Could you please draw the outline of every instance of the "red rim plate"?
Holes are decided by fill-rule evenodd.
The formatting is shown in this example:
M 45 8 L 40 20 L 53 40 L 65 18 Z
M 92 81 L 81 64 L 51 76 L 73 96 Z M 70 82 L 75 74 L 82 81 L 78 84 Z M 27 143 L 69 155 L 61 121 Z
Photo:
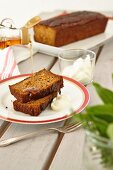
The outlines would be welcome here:
M 0 119 L 2 119 L 10 122 L 27 124 L 41 124 L 48 123 L 52 123 L 64 120 L 69 118 L 72 117 L 72 114 L 68 115 L 66 115 L 62 117 L 51 119 L 44 120 L 40 121 L 31 121 L 19 120 L 5 117 L 0 115 Z M 85 97 L 83 104 L 81 105 L 79 109 L 76 110 L 76 114 L 77 114 L 84 110 L 84 108 L 88 105 L 90 97 L 89 93 L 85 86 L 79 82 L 71 78 L 64 76 L 63 75 L 63 79 L 64 79 L 71 82 L 72 83 L 80 87 L 84 93 L 84 97 Z M 32 75 L 30 74 L 21 74 L 23 75 L 18 75 L 10 77 L 11 78 L 7 78 L 5 79 L 0 81 L 0 84 L 12 79 L 15 79 L 21 77 L 26 77 Z

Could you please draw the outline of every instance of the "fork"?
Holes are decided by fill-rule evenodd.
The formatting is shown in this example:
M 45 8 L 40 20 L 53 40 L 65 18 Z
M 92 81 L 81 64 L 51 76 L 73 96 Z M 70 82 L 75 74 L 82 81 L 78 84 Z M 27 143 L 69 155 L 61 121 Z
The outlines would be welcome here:
M 77 122 L 79 123 L 73 123 L 66 125 L 65 125 L 61 127 L 56 128 L 56 127 L 49 128 L 43 129 L 40 131 L 38 131 L 26 134 L 19 136 L 18 136 L 11 138 L 3 140 L 0 141 L 0 147 L 8 146 L 9 145 L 17 142 L 23 140 L 33 137 L 34 137 L 44 132 L 49 131 L 54 131 L 62 133 L 66 134 L 64 133 L 69 133 L 73 131 L 82 126 L 82 122 Z

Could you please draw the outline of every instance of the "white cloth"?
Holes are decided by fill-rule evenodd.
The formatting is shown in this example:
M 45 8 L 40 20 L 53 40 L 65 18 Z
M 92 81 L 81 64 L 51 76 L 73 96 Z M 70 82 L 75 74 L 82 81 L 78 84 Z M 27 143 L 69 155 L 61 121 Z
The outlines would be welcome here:
M 0 50 L 0 80 L 1 80 L 11 77 L 15 75 L 19 75 L 20 74 L 19 71 L 18 67 L 16 63 L 12 48 L 11 47 L 7 47 L 9 48 L 6 48 L 2 50 Z
M 31 56 L 29 46 L 16 45 L 16 46 L 9 47 L 2 50 L 0 50 L 0 81 L 7 78 L 11 77 L 15 75 L 19 75 L 20 74 L 19 71 L 17 64 L 22 61 L 25 60 Z M 52 56 L 58 56 L 59 50 L 63 50 L 56 47 L 53 47 L 39 43 L 33 42 L 32 47 L 33 45 L 33 55 L 38 52 L 45 53 L 43 54 L 48 54 Z M 54 11 L 56 12 L 44 13 L 40 14 L 41 18 L 43 19 L 50 18 L 57 15 L 65 14 L 65 11 Z

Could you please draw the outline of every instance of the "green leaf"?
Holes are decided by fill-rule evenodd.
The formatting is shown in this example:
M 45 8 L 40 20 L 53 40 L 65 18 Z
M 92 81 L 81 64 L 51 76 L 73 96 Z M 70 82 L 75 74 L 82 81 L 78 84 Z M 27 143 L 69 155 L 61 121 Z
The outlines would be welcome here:
M 98 94 L 104 103 L 103 105 L 99 105 L 87 107 L 85 111 L 85 113 L 79 114 L 77 115 L 77 119 L 80 120 L 81 120 L 85 123 L 83 123 L 83 127 L 95 134 L 112 140 L 113 142 L 113 92 L 110 90 L 103 87 L 97 83 L 93 83 L 94 86 Z M 101 163 L 103 167 L 107 167 L 111 166 L 112 168 L 113 164 L 113 153 L 112 149 L 107 147 L 103 147 L 103 145 L 97 145 L 98 151 L 100 151 L 101 156 L 100 159 L 100 163 Z M 112 75 L 112 80 L 113 78 L 113 73 Z M 76 115 L 75 118 L 76 120 Z
M 113 92 L 110 90 L 103 87 L 97 83 L 93 83 L 94 86 L 96 90 L 102 101 L 106 104 L 113 104 Z
M 113 105 L 109 104 L 104 104 L 106 105 L 98 105 L 90 107 L 87 107 L 86 110 L 90 116 L 92 115 L 101 119 L 105 120 L 107 122 L 113 122 Z
M 107 129 L 107 134 L 109 138 L 113 141 L 113 123 L 110 123 Z
M 108 126 L 108 122 L 105 122 L 107 121 L 98 117 L 94 114 L 90 113 L 87 112 L 87 113 L 89 117 L 90 123 L 88 123 L 89 125 L 88 129 L 92 131 L 93 132 L 97 132 L 98 131 L 101 136 L 106 137 L 107 137 L 106 131 Z

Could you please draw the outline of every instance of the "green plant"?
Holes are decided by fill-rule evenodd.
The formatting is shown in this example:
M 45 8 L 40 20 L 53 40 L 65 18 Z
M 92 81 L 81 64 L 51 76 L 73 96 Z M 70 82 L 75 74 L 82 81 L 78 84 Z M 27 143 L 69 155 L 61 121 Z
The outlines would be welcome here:
M 93 133 L 101 137 L 103 137 L 109 140 L 110 141 L 112 146 L 113 146 L 113 91 L 110 90 L 101 86 L 101 85 L 97 83 L 93 83 L 93 85 L 95 88 L 98 95 L 101 99 L 103 102 L 101 105 L 89 106 L 85 109 L 85 112 L 79 114 L 74 116 L 75 120 L 82 121 L 84 122 L 83 125 L 84 128 Z M 97 149 L 100 149 L 101 155 L 101 163 L 105 166 L 113 166 L 113 149 L 109 150 L 106 149 L 108 148 L 101 148 L 101 147 Z

